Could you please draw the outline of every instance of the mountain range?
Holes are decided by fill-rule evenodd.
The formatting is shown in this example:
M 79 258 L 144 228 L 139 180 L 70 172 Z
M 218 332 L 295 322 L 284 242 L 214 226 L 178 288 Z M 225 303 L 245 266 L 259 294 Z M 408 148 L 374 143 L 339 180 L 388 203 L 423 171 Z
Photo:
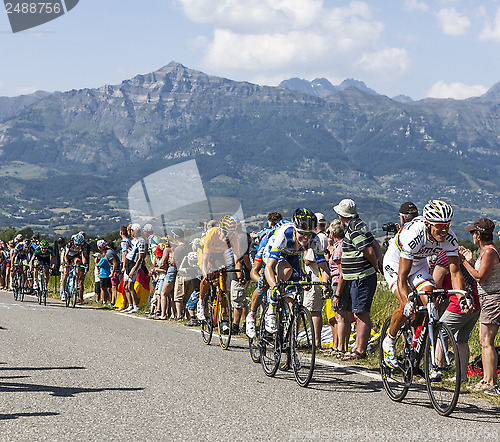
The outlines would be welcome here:
M 324 212 L 329 220 L 335 217 L 331 207 L 345 196 L 357 200 L 360 213 L 375 231 L 384 222 L 396 221 L 398 207 L 403 201 L 412 200 L 420 207 L 429 199 L 439 197 L 454 205 L 457 225 L 472 221 L 482 214 L 499 220 L 500 120 L 500 83 L 482 96 L 465 100 L 441 99 L 412 100 L 401 97 L 391 98 L 378 94 L 359 81 L 347 80 L 335 87 L 327 80 L 286 80 L 277 87 L 263 86 L 209 75 L 172 62 L 157 71 L 94 89 L 84 89 L 0 99 L 0 175 L 4 184 L 0 192 L 0 226 L 22 227 L 28 225 L 43 232 L 63 234 L 82 228 L 97 234 L 116 229 L 128 220 L 127 193 L 133 184 L 157 171 L 186 160 L 196 159 L 207 195 L 232 197 L 240 199 L 247 220 L 255 225 L 261 223 L 268 211 L 279 210 L 288 215 L 298 205 Z

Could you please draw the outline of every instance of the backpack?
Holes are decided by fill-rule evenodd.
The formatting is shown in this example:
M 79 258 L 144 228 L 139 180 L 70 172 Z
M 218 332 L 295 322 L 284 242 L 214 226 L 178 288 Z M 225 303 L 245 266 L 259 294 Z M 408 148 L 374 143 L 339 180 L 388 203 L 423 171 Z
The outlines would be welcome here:
M 481 354 L 474 358 L 473 362 L 468 365 L 468 376 L 473 376 L 477 374 L 482 375 L 484 375 L 483 369 L 483 365 L 482 356 Z M 498 358 L 496 359 L 498 360 L 497 367 L 497 374 L 500 374 L 500 346 L 496 346 L 498 347 L 495 347 L 497 354 Z

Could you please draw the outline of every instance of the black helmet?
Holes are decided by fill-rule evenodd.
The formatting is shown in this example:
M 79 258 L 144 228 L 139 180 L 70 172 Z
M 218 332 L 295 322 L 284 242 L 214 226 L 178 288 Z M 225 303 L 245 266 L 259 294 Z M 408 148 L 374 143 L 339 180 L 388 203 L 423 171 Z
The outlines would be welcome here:
M 292 220 L 293 224 L 295 225 L 297 229 L 305 231 L 312 231 L 316 228 L 317 224 L 317 219 L 315 213 L 310 210 L 306 208 L 300 209 L 300 208 L 295 210 Z

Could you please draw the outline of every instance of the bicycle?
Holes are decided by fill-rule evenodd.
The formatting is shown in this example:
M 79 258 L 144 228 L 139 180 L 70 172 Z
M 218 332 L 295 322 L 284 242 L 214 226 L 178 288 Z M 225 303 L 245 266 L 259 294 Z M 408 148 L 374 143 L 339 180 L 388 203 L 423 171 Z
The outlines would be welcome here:
M 249 350 L 251 359 L 255 363 L 260 363 L 260 352 L 258 344 L 259 340 L 260 330 L 260 321 L 264 321 L 264 316 L 267 305 L 267 290 L 263 290 L 264 284 L 262 280 L 259 280 L 258 285 L 258 289 L 260 290 L 261 302 L 256 314 L 255 322 L 256 338 L 248 338 L 249 342 Z
M 218 328 L 219 343 L 222 349 L 226 350 L 229 346 L 231 338 L 232 310 L 230 296 L 226 289 L 226 278 L 228 273 L 233 273 L 242 272 L 242 270 L 236 269 L 227 269 L 224 265 L 217 270 L 210 273 L 207 277 L 210 287 L 204 299 L 204 306 L 205 312 L 209 312 L 205 315 L 206 319 L 200 323 L 202 339 L 205 345 L 210 345 L 214 328 Z M 223 325 L 227 325 L 228 330 L 223 330 Z
M 14 275 L 12 286 L 13 286 L 13 293 L 14 299 L 15 301 L 20 300 L 18 301 L 22 302 L 24 298 L 24 293 L 23 289 L 25 282 L 24 274 L 22 270 L 21 269 L 17 269 Z
M 396 335 L 396 354 L 398 366 L 393 369 L 384 362 L 383 350 L 381 344 L 379 353 L 380 370 L 384 387 L 390 399 L 396 402 L 402 401 L 406 396 L 411 385 L 413 376 L 416 372 L 425 378 L 427 391 L 433 407 L 439 415 L 447 416 L 451 414 L 455 408 L 459 398 L 461 381 L 461 371 L 458 350 L 454 336 L 447 325 L 439 321 L 435 301 L 447 295 L 460 294 L 469 295 L 461 290 L 446 290 L 437 289 L 430 291 L 420 292 L 414 291 L 410 298 L 414 312 L 425 312 L 425 318 L 419 336 L 414 336 L 409 318 Z M 391 316 L 385 321 L 380 338 L 380 344 L 385 339 L 390 325 Z M 427 297 L 427 306 L 417 306 L 418 295 L 423 295 Z M 419 368 L 424 360 L 424 372 Z M 431 379 L 431 371 L 436 375 Z
M 45 267 L 40 263 L 38 266 L 37 279 L 36 277 L 37 287 L 36 292 L 38 300 L 39 305 L 43 304 L 46 305 L 48 293 L 45 276 L 44 271 Z
M 73 309 L 76 304 L 77 299 L 80 288 L 80 283 L 78 279 L 78 276 L 76 271 L 77 267 L 86 268 L 84 265 L 66 264 L 68 265 L 64 266 L 68 268 L 68 273 L 64 289 L 65 293 L 65 299 L 66 307 L 72 306 Z
M 258 345 L 260 350 L 260 360 L 265 374 L 271 377 L 275 375 L 278 369 L 286 370 L 292 367 L 296 381 L 300 386 L 305 387 L 310 383 L 314 370 L 316 346 L 315 341 L 315 332 L 310 311 L 302 305 L 302 294 L 305 287 L 316 285 L 328 286 L 328 283 L 312 281 L 279 281 L 274 289 L 279 291 L 277 310 L 277 325 L 278 329 L 276 333 L 268 333 L 265 328 L 264 312 L 261 316 Z M 285 297 L 293 297 L 293 302 L 290 308 Z M 286 353 L 286 360 L 281 362 L 282 353 Z

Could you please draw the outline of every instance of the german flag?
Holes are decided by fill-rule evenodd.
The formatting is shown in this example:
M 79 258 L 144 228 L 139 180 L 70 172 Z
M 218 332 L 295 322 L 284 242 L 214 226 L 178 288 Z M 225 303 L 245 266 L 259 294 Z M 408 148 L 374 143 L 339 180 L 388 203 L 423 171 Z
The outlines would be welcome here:
M 134 286 L 136 292 L 139 300 L 139 308 L 147 304 L 149 300 L 149 280 L 148 275 L 144 268 L 142 267 L 138 270 L 138 274 Z M 124 294 L 124 282 L 123 277 L 117 290 L 116 308 L 123 308 L 127 307 L 128 303 Z

